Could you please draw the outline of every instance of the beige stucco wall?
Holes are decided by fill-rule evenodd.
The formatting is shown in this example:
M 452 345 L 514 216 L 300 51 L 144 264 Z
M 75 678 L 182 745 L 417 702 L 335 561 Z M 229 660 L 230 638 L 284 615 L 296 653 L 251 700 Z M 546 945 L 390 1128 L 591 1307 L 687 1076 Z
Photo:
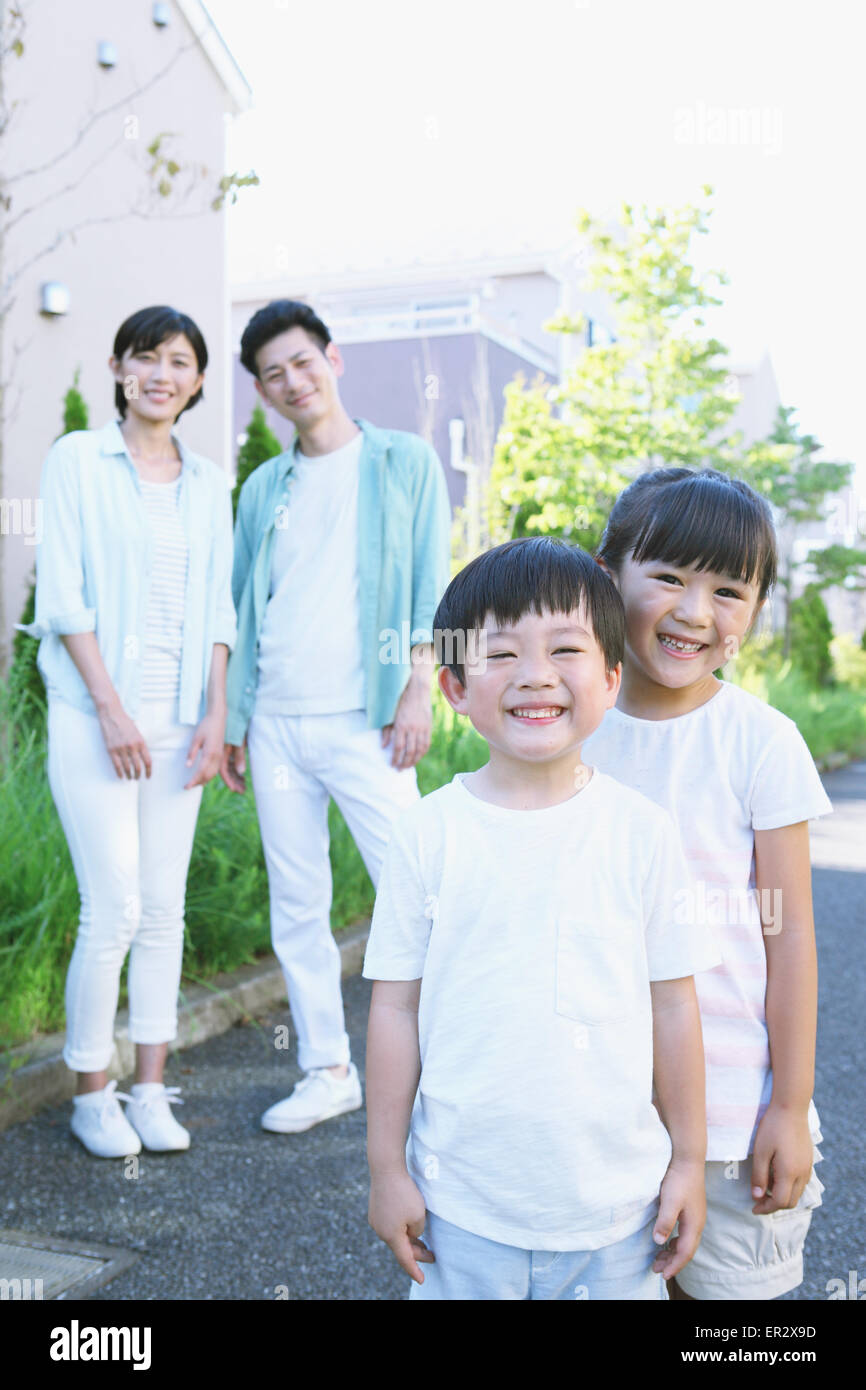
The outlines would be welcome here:
M 56 241 L 59 233 L 83 226 L 26 269 L 12 290 L 14 302 L 5 320 L 2 368 L 7 387 L 4 477 L 0 495 L 25 501 L 37 496 L 42 459 L 62 424 L 62 399 L 78 366 L 93 427 L 114 417 L 113 381 L 106 366 L 117 327 L 129 313 L 151 304 L 168 303 L 193 316 L 203 332 L 210 354 L 203 402 L 182 419 L 182 434 L 189 446 L 227 466 L 230 391 L 224 213 L 209 209 L 224 164 L 225 113 L 231 104 L 219 76 L 196 42 L 177 5 L 171 4 L 171 24 L 163 30 L 153 25 L 151 0 L 44 0 L 26 5 L 25 55 L 6 64 L 10 94 L 20 102 L 4 144 L 4 169 L 9 174 L 47 164 L 46 169 L 9 186 L 13 201 L 8 218 L 33 209 L 7 236 L 4 259 L 7 276 Z M 6 615 L 0 639 L 8 638 L 24 601 L 35 552 L 25 536 L 6 534 L 1 539 Z M 153 193 L 146 147 L 158 133 L 177 132 L 167 149 L 181 164 L 193 160 L 198 169 L 198 186 L 164 199 Z M 69 313 L 50 319 L 39 312 L 40 285 L 60 280 L 70 291 Z M 96 62 L 99 41 L 110 40 L 117 49 L 117 66 L 106 71 Z M 101 112 L 78 143 L 57 163 L 93 114 Z

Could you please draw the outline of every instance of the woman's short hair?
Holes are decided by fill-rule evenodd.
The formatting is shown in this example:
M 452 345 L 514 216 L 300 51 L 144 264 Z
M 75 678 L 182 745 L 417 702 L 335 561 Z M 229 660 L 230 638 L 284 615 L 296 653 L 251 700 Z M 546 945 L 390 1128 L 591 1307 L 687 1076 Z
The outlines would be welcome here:
M 152 306 L 136 312 L 123 322 L 117 332 L 114 342 L 113 355 L 119 362 L 127 351 L 150 351 L 169 339 L 180 334 L 186 336 L 193 349 L 200 372 L 204 372 L 208 361 L 208 352 L 202 333 L 195 322 L 187 315 L 168 306 Z M 127 400 L 122 383 L 115 383 L 115 404 L 122 420 L 126 417 Z M 202 399 L 203 393 L 201 387 L 188 401 L 183 410 L 189 410 Z

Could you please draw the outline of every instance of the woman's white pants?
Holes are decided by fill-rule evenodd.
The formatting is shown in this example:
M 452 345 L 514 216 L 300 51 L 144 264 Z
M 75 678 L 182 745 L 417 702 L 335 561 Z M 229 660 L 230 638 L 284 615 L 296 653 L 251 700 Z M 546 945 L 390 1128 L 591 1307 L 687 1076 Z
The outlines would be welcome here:
M 48 722 L 48 770 L 50 786 L 70 850 L 81 899 L 79 930 L 66 981 L 67 1036 L 63 1056 L 69 1068 L 82 1073 L 106 1070 L 111 1058 L 121 968 L 128 951 L 129 1038 L 139 1045 L 171 1041 L 176 1036 L 178 995 L 183 947 L 186 881 L 202 787 L 183 790 L 193 771 L 184 765 L 195 729 L 177 722 L 177 701 L 145 701 L 136 722 L 152 756 L 152 777 L 135 780 L 117 778 L 96 718 L 60 700 L 50 700 Z

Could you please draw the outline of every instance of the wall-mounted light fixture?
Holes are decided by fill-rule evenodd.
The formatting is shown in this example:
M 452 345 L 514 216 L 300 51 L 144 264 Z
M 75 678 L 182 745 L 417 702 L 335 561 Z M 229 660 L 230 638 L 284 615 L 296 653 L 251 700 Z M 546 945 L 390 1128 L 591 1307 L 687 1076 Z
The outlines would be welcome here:
M 68 287 L 60 282 L 46 282 L 41 285 L 40 294 L 40 312 L 48 316 L 61 316 L 69 312 L 70 296 Z
M 98 61 L 101 66 L 106 69 L 114 67 L 117 62 L 117 51 L 115 45 L 107 41 L 101 41 L 98 47 Z
M 152 18 L 155 26 L 160 27 L 167 27 L 170 22 L 170 7 L 168 3 L 157 2 L 153 4 Z

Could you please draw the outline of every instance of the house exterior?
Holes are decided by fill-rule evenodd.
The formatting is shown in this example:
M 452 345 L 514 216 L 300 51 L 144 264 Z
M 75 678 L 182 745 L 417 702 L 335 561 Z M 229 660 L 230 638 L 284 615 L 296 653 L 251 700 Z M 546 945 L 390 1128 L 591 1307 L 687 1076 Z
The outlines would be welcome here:
M 0 477 L 0 641 L 6 649 L 24 603 L 33 570 L 40 470 L 46 451 L 62 428 L 62 401 L 76 374 L 94 427 L 114 418 L 114 383 L 107 366 L 117 328 L 130 313 L 152 304 L 171 304 L 196 319 L 208 344 L 209 360 L 203 402 L 181 420 L 180 432 L 191 448 L 231 469 L 229 399 L 231 368 L 224 211 L 210 208 L 225 168 L 225 121 L 251 104 L 251 91 L 200 0 L 125 0 L 78 0 L 72 3 L 25 5 L 21 56 L 3 60 L 6 106 L 17 103 L 5 133 L 2 192 L 12 200 L 3 217 L 0 274 L 3 304 L 0 373 L 4 387 L 2 417 L 3 468 Z M 147 149 L 161 133 L 164 138 L 155 153 Z M 168 159 L 182 166 L 173 176 Z

